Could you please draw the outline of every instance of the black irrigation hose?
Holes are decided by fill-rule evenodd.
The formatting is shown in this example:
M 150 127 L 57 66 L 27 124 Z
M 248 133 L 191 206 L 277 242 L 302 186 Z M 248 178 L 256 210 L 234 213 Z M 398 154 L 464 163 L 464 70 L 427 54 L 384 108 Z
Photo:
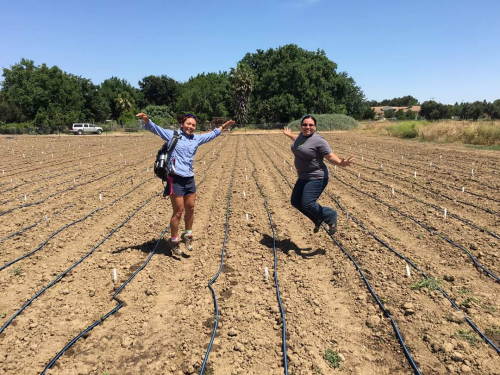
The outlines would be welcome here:
M 167 232 L 170 226 L 170 225 L 164 229 L 151 253 L 143 264 L 123 283 L 113 295 L 111 298 L 119 304 L 106 314 L 92 324 L 69 342 L 49 363 L 42 372 L 41 375 L 45 374 L 63 354 L 83 336 L 89 332 L 94 328 L 105 321 L 109 317 L 115 313 L 124 306 L 124 302 L 117 297 L 125 287 L 141 270 L 145 268 L 153 256 L 166 232 Z M 120 226 L 114 229 L 98 246 L 124 225 L 128 221 L 130 220 L 131 216 L 128 217 Z M 162 193 L 156 193 L 150 198 L 133 213 L 132 216 L 134 215 L 155 197 L 160 195 Z
M 124 302 L 119 300 L 117 296 L 134 277 L 143 269 L 144 269 L 151 259 L 165 234 L 171 226 L 169 224 L 161 234 L 153 250 L 141 267 L 136 270 L 120 287 L 113 295 L 112 299 L 116 301 L 118 305 L 106 314 L 102 316 L 102 318 L 96 321 L 74 338 L 51 360 L 41 374 L 44 375 L 64 353 L 80 339 L 94 328 L 123 307 Z M 207 170 L 209 170 L 215 160 L 214 158 L 205 171 L 204 176 L 197 186 L 198 187 L 202 185 L 206 178 Z M 146 205 L 155 196 L 161 194 L 160 192 L 152 197 L 132 215 L 132 216 Z M 113 231 L 114 232 L 126 223 L 131 217 L 130 217 Z M 110 234 L 107 238 L 109 238 Z
M 377 241 L 411 266 L 422 275 L 425 279 L 429 279 L 429 276 L 409 259 L 397 251 L 362 224 L 358 219 L 351 214 L 349 214 L 345 208 L 340 203 L 337 198 L 327 192 L 325 192 L 338 206 L 342 211 L 360 227 L 365 231 L 371 235 Z M 500 351 L 490 339 L 478 329 L 476 325 L 466 316 L 464 316 L 464 320 L 490 345 L 497 351 L 497 354 L 500 354 Z M 462 312 L 458 305 L 439 287 L 435 288 L 447 299 L 456 310 Z
M 433 179 L 429 177 L 426 177 L 428 181 L 434 182 L 441 185 L 451 189 L 456 190 L 461 192 L 463 190 L 462 189 L 454 186 L 443 183 L 437 180 Z M 483 195 L 477 194 L 466 190 L 463 192 L 477 197 L 496 202 L 500 202 L 500 200 Z M 399 179 L 403 178 L 407 179 L 407 177 L 398 176 L 394 174 L 390 173 L 382 172 L 385 175 L 389 175 L 393 177 L 394 178 Z M 379 168 L 375 168 L 366 166 L 361 166 L 364 168 L 374 171 L 381 172 Z
M 22 233 L 37 226 L 38 225 L 44 220 L 42 219 L 41 219 L 35 223 L 28 226 L 5 237 L 1 239 L 0 238 L 0 243 L 6 241 L 6 240 Z M 73 204 L 70 204 L 59 211 L 54 213 L 54 215 L 57 215 L 63 212 L 67 209 L 73 206 Z
M 208 287 L 212 294 L 214 301 L 214 309 L 216 317 L 215 321 L 212 335 L 200 370 L 200 375 L 203 375 L 208 359 L 209 355 L 211 351 L 217 330 L 219 321 L 219 309 L 216 295 L 215 291 L 212 286 L 212 285 L 217 279 L 222 271 L 224 261 L 225 249 L 226 244 L 228 235 L 229 225 L 230 201 L 232 194 L 232 187 L 234 179 L 235 172 L 238 155 L 237 146 L 236 151 L 231 180 L 229 186 L 227 196 L 226 218 L 225 225 L 225 230 L 224 237 L 221 254 L 221 259 L 219 268 L 216 274 L 208 283 Z
M 262 188 L 259 184 L 256 176 L 257 170 L 254 162 L 251 159 L 254 169 L 252 175 L 254 179 L 258 189 L 261 195 L 264 199 L 264 205 L 267 212 L 268 217 L 270 226 L 273 234 L 273 241 L 274 263 L 274 279 L 276 287 L 276 293 L 283 325 L 282 328 L 282 337 L 283 359 L 284 371 L 285 375 L 288 375 L 288 361 L 287 356 L 286 333 L 286 320 L 285 313 L 280 295 L 277 266 L 278 259 L 277 255 L 276 242 L 276 235 L 272 218 L 267 202 L 268 198 L 264 193 Z
M 15 318 L 19 315 L 35 300 L 42 294 L 47 290 L 53 286 L 63 278 L 67 274 L 73 269 L 81 263 L 87 258 L 99 247 L 134 216 L 138 212 L 150 202 L 157 194 L 156 194 L 151 197 L 143 204 L 137 209 L 124 221 L 118 226 L 109 233 L 96 245 L 79 260 L 72 265 L 67 269 L 56 277 L 53 281 L 48 284 L 27 301 L 14 315 L 0 328 L 0 334 L 8 327 Z M 138 186 L 129 192 L 129 193 L 138 188 Z
M 373 290 L 371 286 L 361 269 L 353 258 L 347 250 L 331 235 L 330 236 L 334 242 L 351 261 L 357 269 L 369 291 L 383 312 L 386 317 L 390 319 L 393 329 L 399 342 L 402 347 L 406 357 L 410 363 L 411 366 L 416 374 L 421 374 L 419 370 L 407 348 L 394 320 L 389 312 L 385 307 L 376 294 Z M 292 187 L 288 180 L 274 162 L 259 144 L 262 150 L 274 166 L 278 173 L 283 177 L 290 187 Z M 322 228 L 326 231 L 325 227 Z
M 487 274 L 491 277 L 497 282 L 500 282 L 500 278 L 490 271 L 485 267 L 479 263 L 475 257 L 464 247 L 456 243 L 447 237 L 431 229 L 417 219 L 409 215 L 402 212 L 396 208 L 386 203 L 380 199 L 368 193 L 367 193 L 344 181 L 339 178 L 334 174 L 332 175 L 343 184 L 348 186 L 360 193 L 365 195 L 384 205 L 390 209 L 407 218 L 413 221 L 427 231 L 432 235 L 436 235 L 450 244 L 460 249 L 466 253 L 471 259 L 473 263 L 476 267 L 481 269 Z
M 487 233 L 493 237 L 500 239 L 500 236 L 490 231 L 485 228 L 480 227 L 470 221 L 459 216 L 455 214 L 448 212 L 447 215 L 464 223 L 476 229 Z M 426 202 L 418 198 L 414 197 L 407 193 L 403 191 L 398 190 L 398 194 L 399 193 L 408 198 L 424 205 L 432 207 L 438 211 L 442 211 L 442 208 L 434 204 Z M 389 189 L 392 187 L 379 181 L 377 180 L 372 180 L 361 177 L 358 177 L 362 180 L 371 183 L 376 183 Z M 354 176 L 356 176 L 355 172 L 350 171 L 346 170 L 345 172 Z
M 32 255 L 37 252 L 49 242 L 49 240 L 56 236 L 60 232 L 78 223 L 83 221 L 96 213 L 109 207 L 125 197 L 138 188 L 142 185 L 152 180 L 152 178 L 149 179 L 139 184 L 131 190 L 124 195 L 111 202 L 106 205 L 96 209 L 92 211 L 88 214 L 79 219 L 76 220 L 70 223 L 65 225 L 54 232 L 44 241 L 36 248 L 29 252 L 16 259 L 9 262 L 0 267 L 0 271 L 10 266 L 15 263 Z

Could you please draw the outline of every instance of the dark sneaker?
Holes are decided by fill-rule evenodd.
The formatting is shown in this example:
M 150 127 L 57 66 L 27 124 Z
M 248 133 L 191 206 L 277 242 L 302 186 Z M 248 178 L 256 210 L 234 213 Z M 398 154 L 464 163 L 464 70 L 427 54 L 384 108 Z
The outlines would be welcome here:
M 174 241 L 170 238 L 168 241 L 168 245 L 169 245 L 173 255 L 180 256 L 182 255 L 182 252 L 179 245 L 179 241 Z
M 320 220 L 316 222 L 315 225 L 314 229 L 313 230 L 314 233 L 318 233 L 319 229 L 321 228 L 322 220 Z
M 193 249 L 192 243 L 193 241 L 193 237 L 192 235 L 188 235 L 185 233 L 184 232 L 181 236 L 181 239 L 184 241 L 186 249 L 190 251 L 194 250 Z
M 337 223 L 335 220 L 334 224 L 329 225 L 329 230 L 328 228 L 327 233 L 331 236 L 332 236 L 336 233 L 337 229 Z

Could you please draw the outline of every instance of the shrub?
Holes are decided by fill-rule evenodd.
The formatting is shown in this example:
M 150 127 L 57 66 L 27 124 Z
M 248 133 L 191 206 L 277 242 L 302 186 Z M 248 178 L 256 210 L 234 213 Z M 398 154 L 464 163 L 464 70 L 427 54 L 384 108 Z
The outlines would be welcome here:
M 34 133 L 36 129 L 34 125 L 30 122 L 26 122 L 22 123 L 16 123 L 4 124 L 0 124 L 0 134 L 23 134 Z
M 486 145 L 491 146 L 500 144 L 500 123 L 481 123 L 477 122 L 471 123 L 444 123 L 435 123 L 418 129 L 419 136 L 421 140 L 429 141 L 450 142 L 460 142 L 475 145 Z
M 339 114 L 317 114 L 319 115 L 311 114 L 316 118 L 317 122 L 317 130 L 321 131 L 332 130 L 347 130 L 355 128 L 359 126 L 358 122 L 353 118 L 345 115 Z M 289 125 L 293 130 L 300 130 L 301 126 L 301 119 L 299 119 L 291 122 Z
M 386 129 L 390 135 L 400 138 L 416 138 L 418 135 L 418 128 L 422 125 L 416 121 L 405 121 L 403 122 L 396 123 L 386 126 Z

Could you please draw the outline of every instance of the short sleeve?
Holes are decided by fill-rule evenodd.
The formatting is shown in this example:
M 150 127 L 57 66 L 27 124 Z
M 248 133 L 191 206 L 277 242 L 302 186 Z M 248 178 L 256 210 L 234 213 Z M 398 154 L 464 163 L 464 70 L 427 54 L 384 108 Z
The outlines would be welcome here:
M 321 156 L 325 156 L 330 154 L 333 152 L 331 148 L 326 140 L 322 138 L 319 138 L 318 143 L 317 149 L 319 153 Z

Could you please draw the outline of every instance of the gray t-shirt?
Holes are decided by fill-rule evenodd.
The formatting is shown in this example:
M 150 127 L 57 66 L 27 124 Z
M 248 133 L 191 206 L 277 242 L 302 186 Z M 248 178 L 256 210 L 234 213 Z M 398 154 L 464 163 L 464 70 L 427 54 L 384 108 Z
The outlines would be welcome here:
M 290 148 L 295 156 L 294 164 L 297 171 L 299 179 L 310 180 L 321 179 L 328 178 L 328 169 L 323 160 L 323 156 L 333 153 L 327 141 L 320 136 L 316 131 L 311 136 L 305 137 L 301 132 Z

